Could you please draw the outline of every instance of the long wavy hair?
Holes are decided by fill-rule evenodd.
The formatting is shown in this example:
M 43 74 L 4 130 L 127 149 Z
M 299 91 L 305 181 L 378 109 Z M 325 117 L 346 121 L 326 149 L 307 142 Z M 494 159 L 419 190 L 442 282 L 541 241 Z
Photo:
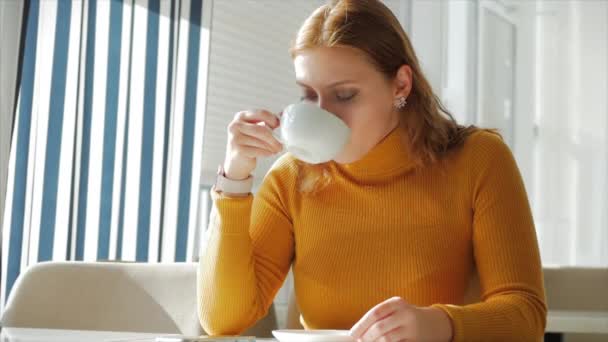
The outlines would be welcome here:
M 430 84 L 423 73 L 409 38 L 392 12 L 380 0 L 334 0 L 316 9 L 305 21 L 300 28 L 289 52 L 294 59 L 302 50 L 317 47 L 349 46 L 363 51 L 375 68 L 385 76 L 387 80 L 394 80 L 400 67 L 406 63 L 412 70 L 412 88 L 405 107 L 400 110 L 400 126 L 405 132 L 406 145 L 416 165 L 421 167 L 437 161 L 454 149 L 462 145 L 466 138 L 479 128 L 472 126 L 463 126 L 458 124 L 451 113 L 447 110 L 433 91 Z M 300 190 L 307 192 L 316 192 L 329 183 L 325 166 L 322 164 L 317 166 L 307 166 L 308 171 L 300 177 Z

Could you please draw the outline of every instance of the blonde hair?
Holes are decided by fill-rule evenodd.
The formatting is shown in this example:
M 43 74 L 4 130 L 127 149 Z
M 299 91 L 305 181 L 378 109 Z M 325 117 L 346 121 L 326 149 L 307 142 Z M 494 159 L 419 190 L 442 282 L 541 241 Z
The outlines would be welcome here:
M 395 16 L 380 0 L 334 0 L 316 9 L 302 24 L 290 49 L 290 54 L 294 59 L 301 50 L 317 47 L 349 46 L 363 51 L 373 65 L 389 80 L 394 79 L 400 67 L 405 64 L 412 69 L 412 88 L 405 107 L 400 110 L 400 124 L 405 133 L 406 144 L 416 165 L 420 167 L 438 160 L 455 148 L 461 146 L 467 137 L 479 128 L 459 125 L 433 92 L 430 84 L 423 74 L 419 62 L 408 37 Z M 311 182 L 306 176 L 302 177 L 301 188 L 304 192 L 315 192 L 327 185 L 325 165 L 310 166 L 307 172 L 315 181 Z

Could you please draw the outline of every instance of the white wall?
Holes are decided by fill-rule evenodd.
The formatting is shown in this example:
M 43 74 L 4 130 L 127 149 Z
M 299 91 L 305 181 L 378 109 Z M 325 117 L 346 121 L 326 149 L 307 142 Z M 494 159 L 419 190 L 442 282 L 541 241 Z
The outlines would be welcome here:
M 0 40 L 1 44 L 0 55 L 0 227 L 3 220 L 3 215 L 6 191 L 10 142 L 13 115 L 14 97 L 21 27 L 21 22 L 23 2 L 19 1 L 0 1 Z
M 535 80 L 535 69 L 536 37 L 535 32 L 537 16 L 535 1 L 517 2 L 517 10 L 514 14 L 517 28 L 516 39 L 516 81 L 515 85 L 514 142 L 513 151 L 524 180 L 529 197 L 534 199 L 534 192 L 533 177 L 534 173 L 533 164 L 533 147 L 535 136 L 535 107 L 536 95 L 534 90 Z
M 593 1 L 541 2 L 537 8 L 540 15 L 537 29 L 538 37 L 537 62 L 539 67 L 537 75 L 537 86 L 538 104 L 536 112 L 536 120 L 539 127 L 535 155 L 536 163 L 534 209 L 539 232 L 543 262 L 576 265 L 606 266 L 608 262 L 608 222 L 606 218 L 608 183 L 607 157 L 608 153 L 608 99 L 608 43 L 608 1 Z
M 445 33 L 446 31 L 445 27 L 446 21 L 444 21 L 446 2 L 439 0 L 413 0 L 411 3 L 410 34 L 410 38 L 425 75 L 431 84 L 436 93 L 440 94 L 444 85 L 443 74 L 445 67 L 445 53 L 444 48 L 446 45 Z
M 476 84 L 477 66 L 475 62 L 477 58 L 477 2 L 473 0 L 453 0 L 449 1 L 435 0 L 412 0 L 409 4 L 409 12 L 411 19 L 406 21 L 406 25 L 410 30 L 410 38 L 425 75 L 436 93 L 458 122 L 462 124 L 471 124 L 476 122 Z
M 533 209 L 543 262 L 551 264 L 607 266 L 608 262 L 608 76 L 608 2 L 601 0 L 577 1 L 497 1 L 485 1 L 509 14 L 516 26 L 516 73 L 513 151 L 524 180 Z M 447 65 L 442 80 L 442 95 L 451 110 L 457 113 L 467 106 L 461 101 L 452 99 L 467 96 L 475 97 L 474 85 L 455 97 L 450 95 L 464 84 L 468 74 L 459 69 L 464 67 L 463 62 L 474 65 L 478 64 L 472 56 L 464 58 L 471 45 L 475 46 L 474 38 L 479 32 L 471 20 L 466 30 L 462 31 L 464 18 L 477 17 L 475 1 L 449 1 L 448 20 Z M 468 41 L 461 36 L 466 32 L 473 41 Z M 421 47 L 432 45 L 428 42 Z
M 443 12 L 445 32 L 445 46 L 443 50 L 444 71 L 442 77 L 443 82 L 441 92 L 441 97 L 445 105 L 452 113 L 460 124 L 471 124 L 475 122 L 476 114 L 476 86 L 477 64 L 473 62 L 477 59 L 476 12 L 476 3 L 472 1 L 450 1 L 445 3 Z

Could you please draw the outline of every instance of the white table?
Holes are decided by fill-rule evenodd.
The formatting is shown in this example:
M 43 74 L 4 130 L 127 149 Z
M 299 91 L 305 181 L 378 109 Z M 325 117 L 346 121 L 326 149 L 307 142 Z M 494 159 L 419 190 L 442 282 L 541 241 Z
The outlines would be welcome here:
M 90 342 L 155 342 L 155 337 L 167 335 L 166 334 L 152 333 L 116 332 L 89 331 L 73 330 L 45 329 L 20 328 L 3 328 L 0 337 L 0 342 L 81 342 L 85 341 Z M 274 339 L 270 338 L 261 338 L 256 341 L 277 341 Z
M 608 334 L 608 312 L 592 311 L 556 311 L 550 310 L 549 309 L 546 332 L 563 333 L 585 333 Z
M 2 328 L 2 332 L 0 336 L 0 342 L 80 342 L 84 341 L 91 342 L 155 342 L 155 338 L 164 334 L 152 333 L 116 332 L 86 331 L 72 330 L 46 329 L 18 328 Z M 559 311 L 549 310 L 548 315 L 546 332 L 553 336 L 549 341 L 560 340 L 560 335 L 567 333 L 585 333 L 608 334 L 608 312 L 570 311 Z M 271 338 L 261 338 L 256 341 L 276 342 L 276 340 Z

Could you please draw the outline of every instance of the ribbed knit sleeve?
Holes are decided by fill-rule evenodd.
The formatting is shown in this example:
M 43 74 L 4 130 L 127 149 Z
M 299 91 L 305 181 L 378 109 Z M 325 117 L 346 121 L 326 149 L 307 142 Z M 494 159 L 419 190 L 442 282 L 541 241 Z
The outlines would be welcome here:
M 212 191 L 213 207 L 206 242 L 200 257 L 198 273 L 198 285 L 199 317 L 203 328 L 209 335 L 225 335 L 241 333 L 255 323 L 266 314 L 285 278 L 288 272 L 293 258 L 294 242 L 292 223 L 285 206 L 286 197 L 278 190 L 292 187 L 289 167 L 280 159 L 265 178 L 255 197 L 231 198 Z
M 482 302 L 464 306 L 446 305 L 438 304 L 434 306 L 444 309 L 452 320 L 454 328 L 454 341 L 541 341 L 546 323 L 546 308 L 541 264 L 534 224 L 524 185 L 512 154 L 509 149 L 499 137 L 493 134 L 481 133 L 473 138 L 474 148 L 470 162 L 472 194 L 471 202 L 473 210 L 473 230 L 472 237 L 474 256 L 479 276 L 482 294 Z

